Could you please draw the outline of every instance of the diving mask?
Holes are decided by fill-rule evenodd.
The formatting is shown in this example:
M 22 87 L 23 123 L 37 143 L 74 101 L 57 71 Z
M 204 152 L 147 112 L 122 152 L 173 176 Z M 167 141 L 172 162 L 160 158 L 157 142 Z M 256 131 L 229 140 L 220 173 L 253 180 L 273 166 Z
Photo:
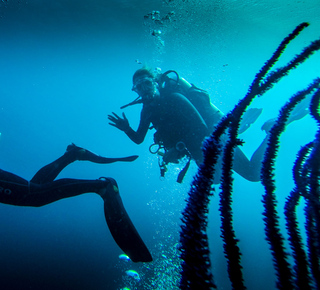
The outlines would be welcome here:
M 135 82 L 132 88 L 132 90 L 140 95 L 148 93 L 154 93 L 155 87 L 155 82 L 153 78 L 148 77 L 144 77 L 142 78 L 141 78 L 136 81 Z

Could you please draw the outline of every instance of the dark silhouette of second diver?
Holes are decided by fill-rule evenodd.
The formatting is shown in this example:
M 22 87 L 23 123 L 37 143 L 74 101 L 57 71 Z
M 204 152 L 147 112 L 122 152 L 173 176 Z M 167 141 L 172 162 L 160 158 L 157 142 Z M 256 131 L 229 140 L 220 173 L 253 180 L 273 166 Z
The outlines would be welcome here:
M 133 161 L 138 157 L 137 155 L 119 158 L 108 158 L 97 155 L 92 152 L 72 144 L 67 147 L 66 152 L 56 160 L 40 169 L 30 181 L 14 174 L 0 169 L 0 202 L 6 204 L 22 206 L 40 207 L 56 201 L 86 193 L 93 192 L 101 196 L 104 202 L 104 209 L 106 221 L 110 231 L 115 241 L 118 245 L 130 258 L 134 262 L 148 262 L 152 261 L 152 256 L 138 233 L 125 209 L 120 196 L 117 183 L 113 178 L 105 177 L 94 180 L 73 179 L 67 178 L 59 179 L 55 180 L 59 173 L 68 165 L 78 160 L 89 161 L 96 163 L 105 164 L 121 161 Z

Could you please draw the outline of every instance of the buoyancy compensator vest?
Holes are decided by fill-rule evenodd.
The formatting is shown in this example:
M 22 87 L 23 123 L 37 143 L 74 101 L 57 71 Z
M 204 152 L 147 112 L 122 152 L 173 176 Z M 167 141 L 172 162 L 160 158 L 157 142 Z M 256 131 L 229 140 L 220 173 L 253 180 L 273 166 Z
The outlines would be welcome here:
M 218 122 L 222 115 L 222 114 L 210 101 L 210 97 L 207 91 L 201 89 L 190 83 L 183 78 L 174 70 L 169 70 L 164 73 L 158 74 L 157 81 L 159 87 L 160 95 L 169 96 L 173 93 L 179 93 L 189 100 L 202 117 L 208 128 L 208 135 L 213 129 L 214 125 Z M 162 177 L 166 171 L 166 165 L 169 163 L 179 163 L 179 160 L 186 156 L 188 158 L 187 162 L 177 178 L 177 182 L 181 183 L 189 167 L 192 156 L 187 149 L 179 144 L 184 142 L 178 142 L 174 148 L 166 148 L 165 144 L 162 140 L 157 131 L 154 135 L 154 143 L 150 148 L 152 153 L 152 146 L 158 145 L 160 150 L 157 153 L 161 152 L 162 160 L 159 164 Z

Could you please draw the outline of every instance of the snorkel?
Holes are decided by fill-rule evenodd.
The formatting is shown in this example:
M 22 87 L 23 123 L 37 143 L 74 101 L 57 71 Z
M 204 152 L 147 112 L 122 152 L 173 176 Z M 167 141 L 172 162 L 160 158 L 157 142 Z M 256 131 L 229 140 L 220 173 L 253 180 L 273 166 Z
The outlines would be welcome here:
M 133 101 L 119 108 L 122 109 L 137 104 L 145 103 L 150 101 L 154 99 L 155 95 L 157 94 L 157 90 L 164 90 L 168 89 L 172 91 L 178 90 L 179 86 L 183 91 L 186 91 L 193 86 L 178 74 L 175 70 L 169 70 L 161 74 L 161 68 L 156 67 L 152 73 L 151 69 L 144 68 L 137 70 L 133 76 L 133 82 L 134 84 L 132 90 L 140 95 Z M 139 86 L 143 86 L 143 80 L 151 78 L 155 84 L 153 93 L 149 93 L 141 96 L 141 90 L 138 89 Z M 142 91 L 147 91 L 147 84 Z
M 149 102 L 154 99 L 158 91 L 157 86 L 158 88 L 158 84 L 154 75 L 147 69 L 139 69 L 141 70 L 137 70 L 133 77 L 133 84 L 132 91 L 133 91 L 140 95 L 136 98 L 136 99 L 129 103 L 119 108 L 122 109 L 137 104 Z
M 131 106 L 137 104 L 143 103 L 142 97 L 140 96 L 138 96 L 135 100 L 127 104 L 120 107 L 120 109 L 123 109 L 129 106 Z

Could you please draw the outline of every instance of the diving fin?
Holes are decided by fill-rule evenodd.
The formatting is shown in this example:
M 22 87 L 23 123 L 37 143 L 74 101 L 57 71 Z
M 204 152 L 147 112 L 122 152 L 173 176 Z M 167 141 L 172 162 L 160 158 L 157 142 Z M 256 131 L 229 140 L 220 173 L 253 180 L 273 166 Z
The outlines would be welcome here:
M 115 180 L 111 178 L 108 178 L 110 181 L 105 190 L 101 195 L 104 201 L 104 208 L 105 218 L 108 225 L 110 231 L 115 241 L 125 254 L 128 255 L 133 262 L 150 262 L 153 260 L 151 254 L 138 233 L 126 211 L 123 204 L 119 193 L 118 186 Z
M 99 160 L 97 157 L 96 161 L 95 159 L 96 163 L 110 163 L 122 161 L 123 162 L 131 162 L 136 160 L 139 156 L 137 155 L 131 155 L 131 156 L 115 158 L 100 157 Z
M 137 155 L 133 155 L 131 156 L 116 158 L 111 158 L 109 159 L 114 159 L 116 161 L 131 162 L 135 160 L 140 156 Z
M 72 143 L 67 147 L 66 152 L 70 153 L 75 154 L 76 158 L 76 160 L 89 161 L 96 163 L 102 164 L 106 164 L 116 162 L 118 161 L 131 162 L 135 160 L 140 156 L 136 155 L 133 155 L 125 157 L 115 158 L 110 158 L 101 156 L 86 149 L 78 146 L 73 143 Z
M 262 112 L 262 108 L 249 108 L 244 114 L 241 121 L 238 133 L 240 134 L 244 132 L 255 122 Z

